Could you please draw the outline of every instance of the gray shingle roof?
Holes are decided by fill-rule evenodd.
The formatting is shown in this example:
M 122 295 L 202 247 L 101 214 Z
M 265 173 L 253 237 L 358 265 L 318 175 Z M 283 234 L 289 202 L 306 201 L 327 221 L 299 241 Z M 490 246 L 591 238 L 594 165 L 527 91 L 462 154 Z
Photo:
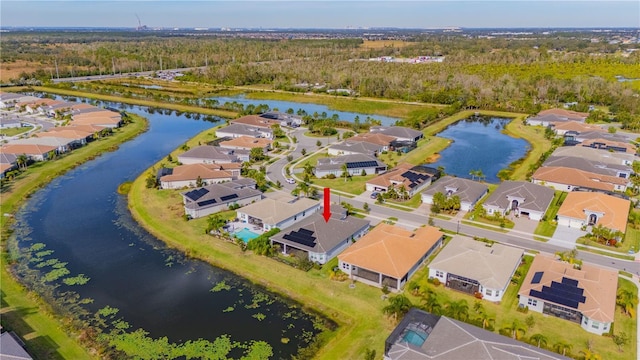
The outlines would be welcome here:
M 350 216 L 343 218 L 340 213 L 334 212 L 332 207 L 332 216 L 327 223 L 319 212 L 312 215 L 298 223 L 286 228 L 271 238 L 273 240 L 280 243 L 284 243 L 298 249 L 320 253 L 328 253 L 346 239 L 350 239 L 353 235 L 358 233 L 369 226 L 369 221 Z M 315 246 L 311 247 L 283 238 L 287 235 L 293 232 L 297 232 L 301 229 L 305 229 L 313 233 L 311 236 L 315 237 Z
M 200 159 L 219 160 L 223 160 L 227 162 L 236 162 L 238 158 L 231 149 L 226 149 L 218 147 L 205 145 L 193 148 L 178 156 L 178 158 L 195 158 Z
M 385 359 L 398 360 L 426 360 L 430 359 L 449 360 L 465 359 L 484 360 L 569 360 L 570 358 L 488 331 L 481 328 L 442 316 L 434 315 L 412 307 L 386 341 L 385 352 Z M 405 339 L 407 330 L 411 330 L 416 335 L 420 334 L 426 338 L 421 345 L 410 345 Z
M 491 206 L 496 206 L 502 209 L 507 209 L 510 205 L 510 201 L 507 197 L 516 197 L 524 199 L 518 206 L 522 209 L 540 211 L 545 212 L 554 197 L 554 190 L 544 186 L 527 182 L 513 181 L 505 181 L 499 185 L 497 189 L 490 195 L 484 203 L 484 205 Z
M 384 163 L 373 157 L 362 154 L 351 154 L 342 156 L 327 158 L 320 158 L 317 163 L 316 170 L 321 171 L 336 170 L 340 170 L 343 164 L 354 165 L 353 169 L 354 168 L 367 167 L 387 167 Z M 355 166 L 357 165 L 364 165 L 362 166 Z
M 625 161 L 631 163 L 636 159 L 635 155 L 626 153 L 616 152 L 611 152 L 604 150 L 580 146 L 562 146 L 564 147 L 559 147 L 554 151 L 553 156 L 565 156 L 582 157 L 609 164 L 621 164 Z
M 367 154 L 372 154 L 376 152 L 381 149 L 381 146 L 366 142 L 356 142 L 347 140 L 342 142 L 331 145 L 329 149 L 333 149 L 341 151 L 347 151 L 356 153 Z
M 261 132 L 271 133 L 273 130 L 266 128 L 260 128 L 246 125 L 237 123 L 233 123 L 228 126 L 218 129 L 217 132 L 228 133 L 257 137 Z
M 393 136 L 397 138 L 410 138 L 410 139 L 423 136 L 422 132 L 413 129 L 397 126 L 385 127 L 378 127 L 372 128 L 373 132 L 377 132 L 382 133 L 386 135 Z
M 241 182 L 235 181 L 210 185 L 181 193 L 181 194 L 188 202 L 184 206 L 189 209 L 200 209 L 234 202 L 240 200 L 253 197 L 261 194 L 261 191 L 251 188 L 250 181 L 254 187 L 256 182 L 250 179 L 244 179 L 249 181 Z
M 466 202 L 473 203 L 479 199 L 488 189 L 488 186 L 479 182 L 466 179 L 449 176 L 444 176 L 429 186 L 423 193 L 429 195 L 433 195 L 439 192 L 447 195 L 448 190 L 452 190 L 451 196 L 456 195 L 460 198 L 461 202 Z
M 613 176 L 617 176 L 618 171 L 632 172 L 631 167 L 620 164 L 615 165 L 613 164 L 608 164 L 579 157 L 557 156 L 551 156 L 544 162 L 542 166 L 551 167 L 551 166 L 572 168 L 599 174 Z

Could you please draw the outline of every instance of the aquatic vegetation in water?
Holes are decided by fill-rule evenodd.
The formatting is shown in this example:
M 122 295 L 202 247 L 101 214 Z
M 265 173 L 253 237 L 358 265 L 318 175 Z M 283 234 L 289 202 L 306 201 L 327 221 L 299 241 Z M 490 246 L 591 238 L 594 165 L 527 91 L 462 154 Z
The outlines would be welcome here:
M 218 292 L 223 290 L 227 291 L 231 290 L 231 286 L 227 285 L 225 281 L 223 280 L 219 282 L 209 291 L 214 292 Z

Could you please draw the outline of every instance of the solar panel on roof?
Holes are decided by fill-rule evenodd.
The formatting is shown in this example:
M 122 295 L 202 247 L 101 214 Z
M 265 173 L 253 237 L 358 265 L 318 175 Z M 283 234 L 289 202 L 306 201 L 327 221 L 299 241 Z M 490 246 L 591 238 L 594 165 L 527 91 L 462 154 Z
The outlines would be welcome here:
M 576 287 L 578 286 L 578 281 L 573 279 L 568 279 L 570 278 L 563 277 L 562 279 L 562 283 L 566 285 L 570 285 Z
M 206 194 L 210 191 L 204 188 L 198 188 L 200 189 L 193 190 L 189 192 L 185 193 L 185 196 L 194 201 L 200 198 Z
M 362 161 L 358 162 L 351 162 L 347 163 L 347 168 L 356 168 L 369 167 L 373 167 L 377 166 L 377 162 L 375 161 Z
M 316 239 L 313 235 L 312 237 L 313 232 L 306 229 L 300 229 L 297 231 L 293 231 L 283 236 L 284 239 L 312 248 L 315 247 L 316 243 L 315 241 Z
M 231 195 L 226 195 L 219 198 L 223 201 L 226 201 L 231 199 L 238 198 L 238 195 L 236 194 L 229 194 Z
M 310 236 L 313 235 L 314 231 L 308 230 L 309 229 L 300 228 L 298 231 L 299 233 L 306 234 Z
M 541 291 L 534 290 L 530 290 L 530 295 L 559 304 L 577 309 L 579 304 L 580 303 L 586 303 L 586 297 L 583 295 L 584 289 L 577 287 L 578 281 L 564 281 L 564 283 L 560 283 L 555 281 L 551 281 L 551 286 L 543 286 Z
M 541 282 L 540 281 L 544 273 L 545 272 L 536 272 L 533 277 L 531 281 L 532 284 L 536 284 Z
M 214 199 L 209 199 L 211 200 L 207 200 L 200 202 L 196 203 L 199 205 L 197 206 L 205 206 L 216 203 L 216 200 Z

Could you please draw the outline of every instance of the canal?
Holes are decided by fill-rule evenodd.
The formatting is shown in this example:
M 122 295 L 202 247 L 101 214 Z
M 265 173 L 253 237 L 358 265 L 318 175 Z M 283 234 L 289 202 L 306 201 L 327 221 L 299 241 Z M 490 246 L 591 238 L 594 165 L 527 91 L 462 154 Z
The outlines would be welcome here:
M 91 279 L 84 285 L 69 286 L 57 280 L 58 291 L 76 290 L 82 298 L 91 298 L 94 302 L 85 306 L 93 312 L 108 305 L 119 309 L 118 316 L 129 323 L 132 330 L 142 328 L 155 338 L 166 336 L 170 342 L 178 343 L 201 338 L 211 340 L 226 334 L 237 342 L 265 341 L 272 346 L 275 358 L 288 358 L 310 342 L 318 332 L 314 327 L 315 316 L 302 311 L 299 306 L 250 283 L 243 278 L 196 260 L 185 258 L 181 253 L 167 248 L 137 224 L 130 215 L 125 197 L 116 193 L 119 184 L 132 180 L 194 135 L 216 125 L 210 122 L 191 119 L 189 115 L 155 111 L 148 113 L 141 107 L 127 105 L 126 110 L 147 117 L 150 123 L 149 130 L 132 141 L 122 144 L 118 150 L 103 155 L 54 180 L 31 198 L 16 216 L 14 239 L 23 250 L 39 243 L 54 251 L 47 257 L 66 264 L 71 276 L 82 274 Z M 41 270 L 44 274 L 51 269 L 45 266 Z

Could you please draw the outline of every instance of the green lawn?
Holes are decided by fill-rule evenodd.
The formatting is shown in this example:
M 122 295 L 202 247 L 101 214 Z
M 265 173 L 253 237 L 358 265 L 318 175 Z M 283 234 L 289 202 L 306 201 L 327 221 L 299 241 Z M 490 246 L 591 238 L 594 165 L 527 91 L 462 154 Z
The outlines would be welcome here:
M 542 154 L 551 148 L 551 142 L 544 138 L 544 128 L 542 127 L 527 126 L 522 124 L 522 120 L 525 115 L 520 115 L 508 124 L 505 129 L 507 134 L 514 137 L 527 140 L 531 148 L 522 162 L 518 164 L 509 178 L 512 180 L 518 180 L 527 181 L 527 174 L 530 167 L 536 163 Z
M 27 126 L 23 127 L 14 127 L 10 128 L 0 129 L 0 134 L 6 136 L 11 137 L 9 136 L 14 136 L 25 133 L 33 129 L 33 126 Z
M 557 213 L 559 209 L 567 195 L 567 193 L 559 191 L 555 191 L 554 196 L 550 205 L 545 214 L 545 221 L 540 221 L 533 234 L 549 237 L 551 237 L 555 231 L 557 227 L 557 222 L 555 219 Z
M 640 230 L 633 228 L 631 224 L 627 224 L 627 228 L 624 241 L 621 242 L 619 247 L 613 246 L 607 246 L 583 237 L 577 240 L 577 243 L 587 245 L 598 248 L 605 249 L 612 251 L 618 252 L 622 254 L 627 254 L 632 248 L 635 252 L 639 249 L 640 243 Z
M 400 201 L 389 199 L 388 199 L 384 202 L 387 204 L 395 204 L 413 208 L 417 209 L 422 203 L 421 196 L 420 192 L 408 200 L 406 201 Z M 374 200 L 372 199 L 372 201 L 376 201 Z
M 369 175 L 363 176 L 357 175 L 350 178 L 348 178 L 345 182 L 345 178 L 327 179 L 321 179 L 313 178 L 312 181 L 313 184 L 323 187 L 328 187 L 335 190 L 346 192 L 351 194 L 358 195 L 365 191 L 366 182 L 374 178 L 379 175 Z

